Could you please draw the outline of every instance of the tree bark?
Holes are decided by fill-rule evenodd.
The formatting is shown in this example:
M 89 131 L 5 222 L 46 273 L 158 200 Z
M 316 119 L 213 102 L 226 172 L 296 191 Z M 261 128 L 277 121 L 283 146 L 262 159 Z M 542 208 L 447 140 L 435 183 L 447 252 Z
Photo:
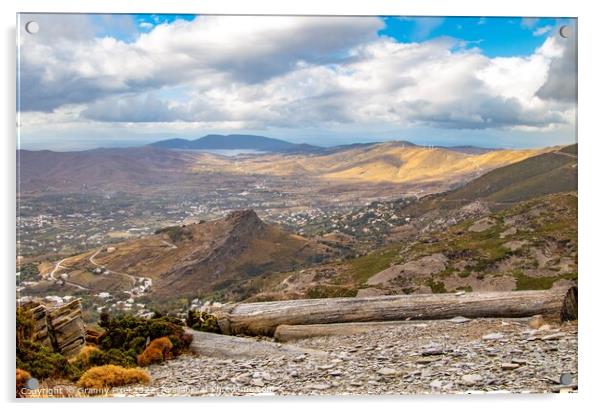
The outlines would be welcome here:
M 264 335 L 273 336 L 277 326 L 284 324 L 292 325 L 387 321 L 444 319 L 460 316 L 471 318 L 497 317 L 504 318 L 528 317 L 539 314 L 564 320 L 577 319 L 577 292 L 576 287 L 545 290 L 501 292 L 473 292 L 462 294 L 423 294 L 354 298 L 337 298 L 246 303 L 226 305 L 215 313 L 222 333 L 227 334 Z

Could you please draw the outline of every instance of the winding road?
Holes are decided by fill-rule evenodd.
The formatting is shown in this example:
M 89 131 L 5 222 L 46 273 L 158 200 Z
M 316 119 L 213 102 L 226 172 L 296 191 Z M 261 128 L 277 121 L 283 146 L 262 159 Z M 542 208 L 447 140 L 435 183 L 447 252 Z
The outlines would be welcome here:
M 70 258 L 71 257 L 67 257 L 57 262 L 54 268 L 49 274 L 49 276 L 52 280 L 57 281 L 58 279 L 54 276 L 57 271 L 61 269 L 65 269 L 67 267 L 62 266 L 62 263 L 66 260 Z M 60 279 L 65 282 L 64 283 L 82 290 L 90 290 L 90 288 L 85 287 L 81 285 L 67 280 L 64 280 Z
M 138 279 L 144 277 L 137 277 L 130 274 L 118 272 L 116 271 L 110 270 L 105 267 L 104 267 L 107 273 L 119 275 L 127 277 L 131 282 L 132 280 L 132 285 L 136 286 L 135 285 Z M 100 248 L 92 255 L 88 259 L 90 263 L 97 267 L 101 267 L 101 265 L 94 261 L 94 259 L 102 250 L 102 248 Z

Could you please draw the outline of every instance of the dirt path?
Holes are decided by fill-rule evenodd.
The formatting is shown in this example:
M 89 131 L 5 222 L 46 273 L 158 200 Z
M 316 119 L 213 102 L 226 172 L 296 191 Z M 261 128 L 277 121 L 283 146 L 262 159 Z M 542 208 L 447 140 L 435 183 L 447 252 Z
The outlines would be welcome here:
M 71 257 L 67 257 L 57 262 L 54 268 L 49 274 L 50 279 L 54 281 L 58 281 L 59 279 L 58 279 L 54 276 L 57 271 L 61 269 L 66 269 L 66 267 L 62 266 L 62 263 L 69 259 Z M 92 290 L 89 288 L 81 285 L 67 280 L 64 280 L 60 279 L 66 283 L 65 284 L 78 288 L 82 290 Z
M 132 285 L 135 285 L 139 278 L 143 278 L 142 277 L 138 277 L 125 273 L 123 273 L 111 270 L 105 267 L 105 269 L 109 274 L 113 274 L 123 276 L 129 279 L 132 283 Z M 89 262 L 95 266 L 97 267 L 101 267 L 101 265 L 94 261 L 94 259 L 102 250 L 102 248 L 99 248 L 94 254 L 89 257 Z

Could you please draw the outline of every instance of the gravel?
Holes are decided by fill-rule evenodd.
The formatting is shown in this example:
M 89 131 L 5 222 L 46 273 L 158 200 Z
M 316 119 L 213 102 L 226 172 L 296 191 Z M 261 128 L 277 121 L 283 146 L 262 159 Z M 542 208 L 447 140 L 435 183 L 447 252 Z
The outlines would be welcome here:
M 458 322 L 444 321 L 429 321 L 425 327 L 390 327 L 373 330 L 367 333 L 344 336 L 318 337 L 294 342 L 299 346 L 326 351 L 327 358 L 316 358 L 309 356 L 242 359 L 220 359 L 187 355 L 147 368 L 152 378 L 151 384 L 113 389 L 114 396 L 303 395 L 382 394 L 402 394 L 488 392 L 495 393 L 560 392 L 577 390 L 577 323 L 558 324 L 538 330 L 530 330 L 526 321 L 479 319 Z M 565 372 L 572 377 L 570 386 L 563 387 L 559 378 Z

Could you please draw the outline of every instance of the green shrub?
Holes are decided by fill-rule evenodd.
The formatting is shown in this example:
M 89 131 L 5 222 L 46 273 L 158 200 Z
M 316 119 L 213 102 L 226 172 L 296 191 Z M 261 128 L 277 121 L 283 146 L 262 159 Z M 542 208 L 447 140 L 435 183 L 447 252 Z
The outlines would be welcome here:
M 188 311 L 187 319 L 186 322 L 187 326 L 195 330 L 200 331 L 215 333 L 221 333 L 216 317 L 210 314 L 205 312 L 193 311 Z
M 155 231 L 155 234 L 167 234 L 172 242 L 179 242 L 183 240 L 191 239 L 193 236 L 189 229 L 184 226 L 171 226 L 162 228 Z
M 28 310 L 22 307 L 18 307 L 16 311 L 16 344 L 18 348 L 23 342 L 31 340 L 35 323 L 32 313 Z
M 108 352 L 112 349 L 120 350 L 131 358 L 132 363 L 136 363 L 136 356 L 143 352 L 148 341 L 163 337 L 168 337 L 173 345 L 173 351 L 174 355 L 178 355 L 184 351 L 190 345 L 192 337 L 186 334 L 180 320 L 176 318 L 159 315 L 149 319 L 143 319 L 126 315 L 119 316 L 111 319 L 107 316 L 102 317 L 100 325 L 106 330 L 105 336 L 100 340 L 100 347 Z
M 444 282 L 436 281 L 432 278 L 427 281 L 427 285 L 431 288 L 431 291 L 436 294 L 437 293 L 446 293 L 448 292 L 445 288 Z
M 53 352 L 51 348 L 29 341 L 24 341 L 16 348 L 16 367 L 25 370 L 37 379 L 54 378 L 65 378 L 72 379 L 78 374 L 77 369 L 73 367 L 63 355 Z
M 341 287 L 325 285 L 318 285 L 308 289 L 306 292 L 306 298 L 313 299 L 329 298 L 346 297 L 355 297 L 357 294 L 357 290 L 353 288 Z
M 17 285 L 23 281 L 34 281 L 39 280 L 39 269 L 35 263 L 29 263 L 20 267 L 20 274 L 17 278 Z
M 146 342 L 163 337 L 167 337 L 173 346 L 172 353 L 177 356 L 188 347 L 192 340 L 192 336 L 186 334 L 179 319 L 159 315 L 149 320 L 128 316 L 123 316 L 112 318 L 105 314 L 101 315 L 100 323 L 106 332 L 98 347 L 87 346 L 82 348 L 79 354 L 69 360 L 59 353 L 55 353 L 51 348 L 31 341 L 33 328 L 33 319 L 30 311 L 23 309 L 17 309 L 17 337 L 16 360 L 17 368 L 27 371 L 34 377 L 39 379 L 54 378 L 64 378 L 72 380 L 76 380 L 92 367 L 109 366 L 115 366 L 128 368 L 137 366 L 137 357 L 146 349 Z

